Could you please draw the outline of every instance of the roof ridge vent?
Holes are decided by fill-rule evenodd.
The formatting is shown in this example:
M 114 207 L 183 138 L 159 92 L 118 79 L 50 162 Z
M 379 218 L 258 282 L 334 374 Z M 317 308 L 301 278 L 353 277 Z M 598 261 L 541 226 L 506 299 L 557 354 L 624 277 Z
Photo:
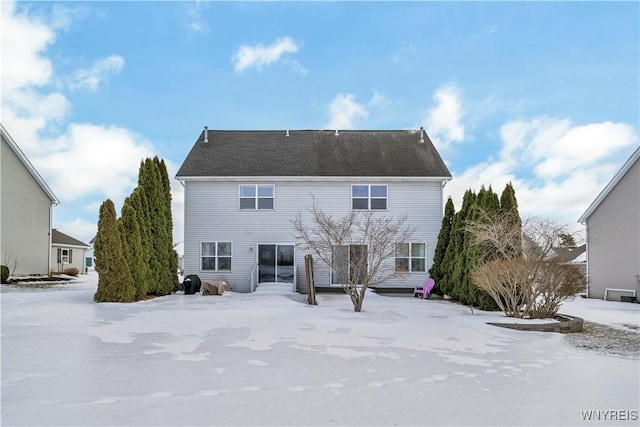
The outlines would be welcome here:
M 423 143 L 425 142 L 424 137 L 424 129 L 421 125 L 420 130 L 420 134 L 419 143 Z
M 203 142 L 206 143 L 210 142 L 209 141 L 208 134 L 208 126 L 204 126 L 204 138 Z

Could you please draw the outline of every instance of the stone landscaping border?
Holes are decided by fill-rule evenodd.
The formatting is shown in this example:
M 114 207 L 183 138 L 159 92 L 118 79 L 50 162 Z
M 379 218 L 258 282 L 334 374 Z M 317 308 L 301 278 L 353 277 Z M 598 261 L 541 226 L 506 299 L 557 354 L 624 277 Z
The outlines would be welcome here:
M 488 322 L 488 324 L 501 327 L 525 331 L 549 332 L 568 333 L 575 333 L 582 332 L 584 322 L 582 318 L 561 314 L 557 314 L 553 317 L 558 322 L 544 323 L 500 323 Z

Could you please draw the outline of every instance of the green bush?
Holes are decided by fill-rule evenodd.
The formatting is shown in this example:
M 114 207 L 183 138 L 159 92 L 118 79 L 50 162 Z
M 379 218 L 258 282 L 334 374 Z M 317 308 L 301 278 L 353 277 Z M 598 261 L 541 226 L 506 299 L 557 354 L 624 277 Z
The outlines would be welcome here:
M 7 281 L 9 277 L 9 269 L 7 266 L 3 265 L 1 267 L 1 275 L 0 273 L 1 279 L 1 283 L 3 284 L 7 283 Z
M 66 275 L 77 277 L 79 273 L 79 269 L 74 267 L 70 267 L 72 268 L 68 268 L 64 269 L 63 273 Z

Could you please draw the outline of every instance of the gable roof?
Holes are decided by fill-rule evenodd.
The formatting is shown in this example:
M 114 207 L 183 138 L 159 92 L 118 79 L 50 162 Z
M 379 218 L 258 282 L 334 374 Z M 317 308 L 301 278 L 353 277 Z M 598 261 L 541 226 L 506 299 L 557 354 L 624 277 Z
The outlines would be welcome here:
M 593 213 L 618 183 L 638 160 L 640 157 L 640 147 L 638 147 L 630 157 L 607 185 L 596 198 L 589 207 L 578 220 L 578 223 L 585 224 L 590 215 Z
M 552 249 L 552 251 L 558 261 L 565 263 L 577 263 L 586 261 L 586 257 L 582 256 L 586 253 L 586 244 L 582 244 L 582 245 L 575 247 L 570 248 L 566 247 L 557 247 Z
M 322 177 L 428 177 L 448 180 L 452 176 L 424 130 L 362 131 L 346 130 L 337 132 L 325 130 L 269 131 L 204 130 L 201 134 L 176 175 L 177 179 L 184 180 L 201 177 L 233 177 L 248 176 L 273 177 L 277 176 Z M 205 131 L 208 136 L 208 142 L 204 142 Z M 423 143 L 419 142 L 420 137 L 422 131 Z
M 61 232 L 56 229 L 52 229 L 52 245 L 60 245 L 73 246 L 84 247 L 88 248 L 88 245 L 76 239 Z
M 2 138 L 15 154 L 30 174 L 39 185 L 54 205 L 58 205 L 60 202 L 52 191 L 22 151 L 2 124 L 0 124 L 0 134 Z

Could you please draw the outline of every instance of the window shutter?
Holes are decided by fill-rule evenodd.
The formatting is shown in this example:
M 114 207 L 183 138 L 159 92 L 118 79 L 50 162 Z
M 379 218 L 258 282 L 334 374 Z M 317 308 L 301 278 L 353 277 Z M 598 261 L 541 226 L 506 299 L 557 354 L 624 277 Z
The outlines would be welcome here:
M 72 249 L 69 249 L 69 263 L 70 265 L 73 261 L 72 260 Z
M 61 259 L 61 248 L 58 248 L 57 251 L 57 263 L 61 263 L 62 262 Z

